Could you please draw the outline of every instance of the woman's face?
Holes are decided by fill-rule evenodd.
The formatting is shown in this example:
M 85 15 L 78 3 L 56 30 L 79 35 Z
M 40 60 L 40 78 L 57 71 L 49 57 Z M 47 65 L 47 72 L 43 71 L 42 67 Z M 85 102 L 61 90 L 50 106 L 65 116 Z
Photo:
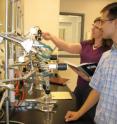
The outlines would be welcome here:
M 95 22 L 92 26 L 93 26 L 92 29 L 92 38 L 96 39 L 101 38 L 102 38 L 102 34 L 103 36 L 102 32 L 101 27 L 100 28 L 101 24 L 100 21 Z

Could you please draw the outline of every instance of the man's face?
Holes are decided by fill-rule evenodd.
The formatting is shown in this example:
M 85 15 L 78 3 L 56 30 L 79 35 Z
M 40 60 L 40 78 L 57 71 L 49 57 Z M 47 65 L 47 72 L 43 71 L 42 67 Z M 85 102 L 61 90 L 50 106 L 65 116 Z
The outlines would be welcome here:
M 101 27 L 103 34 L 103 38 L 108 39 L 108 38 L 112 39 L 113 37 L 113 35 L 115 31 L 115 25 L 114 20 L 109 19 L 107 15 L 108 14 L 107 10 L 106 12 L 102 13 L 102 18 L 101 16 L 102 20 L 101 23 Z

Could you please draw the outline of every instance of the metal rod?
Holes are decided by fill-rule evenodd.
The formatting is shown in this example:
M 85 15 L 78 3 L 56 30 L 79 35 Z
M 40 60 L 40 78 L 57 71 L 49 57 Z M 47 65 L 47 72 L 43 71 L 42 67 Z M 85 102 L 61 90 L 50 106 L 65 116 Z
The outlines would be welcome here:
M 15 14 L 14 10 L 15 12 L 14 8 L 15 10 L 15 5 L 14 0 L 10 1 L 12 2 L 12 30 L 13 34 L 15 31 L 15 21 L 14 23 L 15 19 Z M 10 59 L 12 59 L 13 60 L 10 64 L 12 63 L 13 65 L 14 63 L 14 43 L 11 43 L 11 52 Z M 13 74 L 14 72 L 14 70 L 12 69 Z
M 3 94 L 0 102 L 0 111 L 2 108 L 2 106 L 6 98 L 7 90 L 8 89 L 6 89 Z
M 15 81 L 24 80 L 28 79 L 30 76 L 36 72 L 36 70 L 32 70 L 34 71 L 31 71 L 26 75 L 22 77 L 10 79 L 0 80 L 0 83 L 4 83 L 7 82 L 5 83 Z
M 8 79 L 8 42 L 9 41 L 5 40 L 5 79 Z M 8 30 L 8 0 L 6 0 L 6 11 L 5 15 L 6 13 L 5 26 L 5 31 L 7 34 Z M 7 97 L 6 100 L 6 124 L 9 124 L 9 101 Z M 9 96 L 8 89 L 6 92 L 6 96 L 8 97 Z
M 8 40 L 13 40 L 13 41 L 15 40 L 11 38 L 5 38 L 5 80 L 8 80 Z M 23 124 L 25 123 L 14 121 L 9 121 L 9 89 L 6 89 L 6 121 L 3 121 L 3 123 L 9 124 L 10 122 L 13 123 Z M 5 7 L 5 12 L 6 10 L 5 15 L 6 18 L 5 19 L 5 32 L 7 35 L 8 31 L 8 9 L 9 5 L 8 7 L 9 1 L 9 0 L 4 1 L 6 2 Z M 15 41 L 18 42 L 19 44 L 19 40 L 17 41 L 17 39 Z M 2 123 L 1 121 L 0 123 Z M 14 0 L 13 1 L 14 3 Z
M 24 39 L 20 39 L 16 38 L 17 37 L 10 34 L 9 36 L 6 34 L 1 34 L 0 32 L 0 36 L 6 39 L 6 40 L 10 40 L 20 44 L 24 41 Z M 10 37 L 10 35 L 11 35 L 11 36 Z
M 14 0 L 10 1 L 12 2 L 12 31 L 14 34 L 15 28 L 15 21 L 14 23 L 15 19 L 15 14 L 14 10 L 15 8 L 15 4 Z

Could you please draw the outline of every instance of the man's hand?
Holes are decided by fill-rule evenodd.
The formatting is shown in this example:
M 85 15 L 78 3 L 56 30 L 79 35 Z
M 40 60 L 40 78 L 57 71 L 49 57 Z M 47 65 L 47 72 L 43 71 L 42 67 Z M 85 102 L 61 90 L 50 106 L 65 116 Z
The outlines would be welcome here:
M 68 111 L 65 116 L 65 120 L 66 122 L 73 121 L 74 121 L 80 118 L 80 116 L 79 112 Z

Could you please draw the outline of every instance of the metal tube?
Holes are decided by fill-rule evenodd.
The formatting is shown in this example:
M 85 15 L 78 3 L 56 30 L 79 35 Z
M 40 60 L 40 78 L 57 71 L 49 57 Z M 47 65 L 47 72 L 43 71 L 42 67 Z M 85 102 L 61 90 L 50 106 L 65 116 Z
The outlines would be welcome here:
M 22 44 L 20 43 L 24 41 L 24 39 L 19 39 L 15 36 L 14 36 L 11 34 L 5 34 L 7 35 L 0 33 L 0 36 L 6 39 L 6 40 L 10 40 L 17 43 Z
M 35 70 L 31 71 L 29 73 L 22 77 L 10 79 L 0 80 L 0 83 L 10 82 L 13 81 L 26 80 L 27 79 L 37 71 Z
M 8 77 L 8 42 L 9 41 L 5 40 L 5 79 L 9 78 Z M 8 0 L 6 0 L 6 13 L 5 26 L 5 31 L 7 34 L 8 30 Z
M 5 79 L 8 79 L 8 48 L 7 50 L 8 46 L 8 42 L 9 41 L 5 40 Z M 7 34 L 8 30 L 8 0 L 6 0 L 6 11 L 5 15 L 6 13 L 5 24 L 5 31 Z M 8 98 L 6 98 L 6 124 L 9 124 L 9 102 Z M 8 89 L 6 92 L 7 97 L 9 96 Z
M 14 13 L 15 5 L 14 0 L 12 0 L 12 33 L 14 33 L 15 29 L 15 21 L 14 23 L 15 19 L 15 11 Z M 14 64 L 14 44 L 12 42 L 11 47 L 11 58 L 9 58 L 13 60 L 13 62 L 12 64 Z
M 15 11 L 14 13 L 15 6 L 15 2 L 16 1 L 12 0 L 12 31 L 14 34 L 15 28 L 15 21 L 14 23 L 15 19 Z

